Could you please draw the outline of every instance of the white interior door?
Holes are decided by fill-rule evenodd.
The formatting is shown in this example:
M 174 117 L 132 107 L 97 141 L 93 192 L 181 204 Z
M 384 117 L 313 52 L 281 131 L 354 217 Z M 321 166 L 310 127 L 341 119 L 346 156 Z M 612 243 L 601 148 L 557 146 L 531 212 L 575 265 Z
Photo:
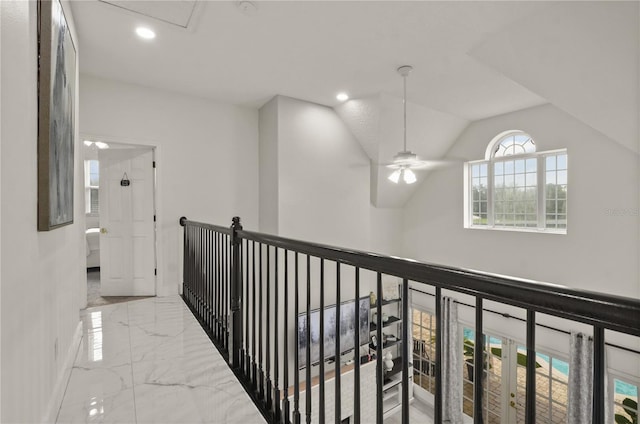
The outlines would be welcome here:
M 100 185 L 99 194 L 101 235 L 100 240 L 101 296 L 142 296 L 155 295 L 155 250 L 153 153 L 150 148 L 100 150 L 99 154 L 100 176 Z M 125 175 L 131 183 L 127 186 L 120 185 Z

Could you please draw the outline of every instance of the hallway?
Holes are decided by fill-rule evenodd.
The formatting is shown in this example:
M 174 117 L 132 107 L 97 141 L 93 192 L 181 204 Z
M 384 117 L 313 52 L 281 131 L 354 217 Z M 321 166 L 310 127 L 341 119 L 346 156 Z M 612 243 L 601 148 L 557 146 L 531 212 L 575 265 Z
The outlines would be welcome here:
M 222 423 L 260 423 L 264 420 L 225 362 L 179 296 L 164 298 L 150 298 L 87 309 L 83 314 L 83 337 L 80 345 L 57 419 L 57 423 L 194 423 L 199 422 Z

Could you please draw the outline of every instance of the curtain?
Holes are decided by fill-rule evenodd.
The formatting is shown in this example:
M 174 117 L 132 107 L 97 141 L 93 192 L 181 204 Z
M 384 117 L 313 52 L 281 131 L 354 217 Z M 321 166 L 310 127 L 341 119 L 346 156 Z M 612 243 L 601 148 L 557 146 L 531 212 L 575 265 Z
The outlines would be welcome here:
M 460 358 L 462 354 L 462 349 L 458 332 L 458 312 L 457 305 L 453 299 L 448 297 L 442 297 L 442 334 L 443 338 L 442 343 L 442 400 L 443 422 L 459 424 L 463 422 L 461 394 L 462 390 L 462 379 L 460 371 Z
M 572 332 L 570 338 L 570 352 L 569 371 L 567 421 L 568 424 L 592 424 L 593 387 L 593 339 L 589 336 L 585 334 Z

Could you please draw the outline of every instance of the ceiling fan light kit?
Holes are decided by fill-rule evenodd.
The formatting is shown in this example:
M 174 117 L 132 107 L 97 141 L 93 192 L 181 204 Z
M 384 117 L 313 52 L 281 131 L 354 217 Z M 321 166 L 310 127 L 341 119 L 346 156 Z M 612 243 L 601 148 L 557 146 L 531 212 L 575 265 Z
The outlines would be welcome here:
M 417 169 L 423 167 L 424 163 L 420 160 L 416 154 L 408 150 L 406 146 L 407 140 L 407 128 L 406 121 L 407 117 L 406 108 L 406 79 L 409 74 L 413 70 L 412 66 L 406 65 L 398 68 L 397 71 L 403 78 L 404 82 L 403 103 L 403 116 L 404 122 L 403 127 L 404 131 L 403 144 L 404 149 L 396 154 L 393 159 L 393 163 L 387 166 L 395 171 L 387 178 L 394 183 L 398 184 L 401 178 L 407 184 L 411 184 L 415 183 L 417 179 L 415 174 L 412 169 Z

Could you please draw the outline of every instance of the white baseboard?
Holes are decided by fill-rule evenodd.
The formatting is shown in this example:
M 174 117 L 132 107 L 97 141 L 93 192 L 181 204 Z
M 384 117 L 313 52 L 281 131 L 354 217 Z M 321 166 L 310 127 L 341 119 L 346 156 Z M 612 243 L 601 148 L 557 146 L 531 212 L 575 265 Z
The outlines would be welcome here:
M 43 423 L 55 423 L 57 418 L 58 412 L 61 406 L 62 402 L 72 369 L 80 344 L 82 336 L 82 323 L 80 320 L 76 327 L 71 343 L 64 359 L 63 366 L 57 380 L 46 410 L 42 420 Z

